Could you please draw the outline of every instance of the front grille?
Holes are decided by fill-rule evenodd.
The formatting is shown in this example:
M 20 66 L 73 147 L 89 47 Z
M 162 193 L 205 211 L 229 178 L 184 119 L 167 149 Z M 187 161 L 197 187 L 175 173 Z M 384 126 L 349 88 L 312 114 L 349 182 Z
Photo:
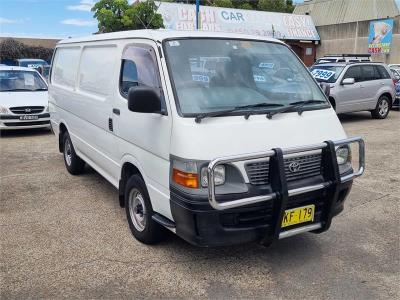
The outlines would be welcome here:
M 310 155 L 288 158 L 284 159 L 284 161 L 286 180 L 289 182 L 301 179 L 303 179 L 321 175 L 321 154 L 313 154 L 315 155 Z M 299 163 L 299 170 L 294 172 L 290 171 L 290 163 Z
M 7 126 L 28 126 L 41 125 L 50 124 L 50 121 L 31 121 L 27 122 L 5 122 L 4 125 Z
M 261 161 L 259 162 L 249 163 L 245 165 L 245 167 L 250 183 L 254 185 L 259 185 L 268 184 L 269 182 L 269 162 L 267 161 Z
M 13 107 L 9 108 L 11 112 L 12 112 L 15 114 L 35 114 L 40 113 L 44 110 L 44 106 L 23 106 L 19 107 Z
M 285 174 L 287 182 L 289 182 L 312 177 L 317 176 L 322 174 L 321 154 L 314 154 L 312 155 L 308 155 L 288 158 L 284 158 Z M 257 162 L 245 164 L 245 168 L 249 179 L 249 182 L 254 185 L 264 185 L 269 183 L 269 161 L 259 161 Z M 292 162 L 299 164 L 299 169 L 293 172 L 291 171 L 289 166 Z

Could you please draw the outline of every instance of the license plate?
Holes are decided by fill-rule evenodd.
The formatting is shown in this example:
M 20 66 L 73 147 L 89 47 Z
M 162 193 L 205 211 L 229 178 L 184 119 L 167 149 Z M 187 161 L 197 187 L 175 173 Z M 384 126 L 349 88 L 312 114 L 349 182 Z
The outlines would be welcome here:
M 36 115 L 22 115 L 24 116 L 20 116 L 20 120 L 37 120 L 38 118 L 38 116 Z
M 285 210 L 284 216 L 283 218 L 281 227 L 285 227 L 302 223 L 307 222 L 313 221 L 314 217 L 315 205 L 308 205 L 306 206 L 300 207 L 287 210 Z

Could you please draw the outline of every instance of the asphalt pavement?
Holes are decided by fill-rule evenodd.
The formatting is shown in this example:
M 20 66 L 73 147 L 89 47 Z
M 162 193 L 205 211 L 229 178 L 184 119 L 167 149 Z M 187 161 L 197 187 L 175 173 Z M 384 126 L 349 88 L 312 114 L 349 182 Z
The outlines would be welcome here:
M 281 240 L 267 248 L 255 243 L 223 248 L 197 248 L 171 234 L 160 244 L 153 246 L 143 245 L 132 237 L 128 227 L 124 210 L 119 207 L 117 190 L 89 167 L 83 175 L 71 176 L 66 170 L 54 136 L 48 131 L 39 130 L 5 133 L 0 140 L 0 299 L 61 298 L 121 299 L 126 298 L 169 298 L 173 299 L 196 298 L 227 299 L 251 298 L 266 299 L 400 299 L 400 293 L 400 216 L 400 113 L 393 110 L 387 120 L 372 120 L 369 113 L 346 114 L 340 117 L 349 136 L 362 135 L 366 142 L 366 173 L 355 182 L 342 214 L 335 218 L 329 231 L 319 235 L 308 233 Z

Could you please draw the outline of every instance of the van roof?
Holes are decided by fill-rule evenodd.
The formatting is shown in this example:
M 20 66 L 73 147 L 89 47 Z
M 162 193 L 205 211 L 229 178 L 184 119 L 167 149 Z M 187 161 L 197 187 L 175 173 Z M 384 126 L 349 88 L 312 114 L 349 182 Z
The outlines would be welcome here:
M 218 32 L 204 31 L 181 31 L 161 29 L 153 30 L 149 30 L 137 30 L 114 32 L 112 33 L 96 34 L 88 36 L 76 38 L 72 38 L 61 40 L 58 45 L 74 43 L 87 42 L 108 40 L 123 39 L 137 38 L 150 39 L 156 41 L 160 41 L 171 38 L 218 38 L 245 39 L 250 39 L 275 42 L 284 44 L 282 42 L 273 38 L 269 38 L 261 36 L 249 35 L 233 33 Z

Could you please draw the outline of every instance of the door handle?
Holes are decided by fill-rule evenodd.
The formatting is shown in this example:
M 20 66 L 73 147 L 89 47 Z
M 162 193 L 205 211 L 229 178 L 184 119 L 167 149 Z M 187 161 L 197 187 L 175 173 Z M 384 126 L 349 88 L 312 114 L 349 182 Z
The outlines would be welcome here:
M 112 110 L 114 114 L 119 115 L 120 115 L 120 110 L 116 108 L 112 108 L 114 109 Z

